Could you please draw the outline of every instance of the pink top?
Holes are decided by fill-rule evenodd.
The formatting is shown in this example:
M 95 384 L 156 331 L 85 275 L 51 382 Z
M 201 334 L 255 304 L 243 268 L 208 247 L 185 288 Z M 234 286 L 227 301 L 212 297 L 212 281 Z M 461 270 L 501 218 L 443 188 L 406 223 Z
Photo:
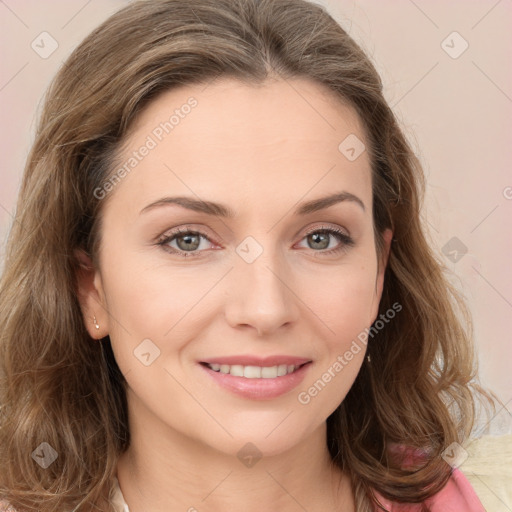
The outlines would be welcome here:
M 380 494 L 376 493 L 379 500 L 386 508 L 388 512 L 486 512 L 483 506 L 468 480 L 458 468 L 454 468 L 448 481 L 441 491 L 430 498 L 419 504 L 407 504 L 392 502 L 382 497 Z M 374 508 L 375 512 L 381 512 L 378 508 Z
M 423 502 L 415 504 L 408 504 L 393 502 L 385 498 L 377 492 L 374 493 L 385 508 L 390 512 L 486 512 L 483 506 L 469 482 L 462 472 L 457 467 L 453 467 L 451 473 L 450 477 L 443 488 L 437 493 Z M 390 443 L 388 446 L 390 456 L 400 463 L 402 468 L 410 468 L 416 463 L 420 463 L 425 457 L 426 452 L 420 449 L 396 443 Z M 374 512 L 381 512 L 376 507 Z

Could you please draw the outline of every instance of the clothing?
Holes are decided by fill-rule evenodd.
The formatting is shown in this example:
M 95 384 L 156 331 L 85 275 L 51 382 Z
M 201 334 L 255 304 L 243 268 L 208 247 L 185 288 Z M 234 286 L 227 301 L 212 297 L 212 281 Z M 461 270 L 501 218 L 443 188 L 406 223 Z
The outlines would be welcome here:
M 452 472 L 450 478 L 443 489 L 430 498 L 419 504 L 411 504 L 393 503 L 376 493 L 379 499 L 389 512 L 422 512 L 426 511 L 431 512 L 486 512 L 483 506 L 465 475 L 456 467 Z M 129 512 L 128 509 L 123 512 Z
M 441 491 L 421 504 L 402 504 L 388 501 L 377 493 L 377 496 L 383 505 L 387 508 L 388 512 L 486 512 L 470 483 L 459 469 L 455 468 L 452 472 L 450 478 Z M 129 508 L 125 501 L 116 477 L 114 492 L 112 496 L 112 500 L 116 508 L 116 512 L 129 512 Z M 376 509 L 375 512 L 381 512 Z
M 111 495 L 111 500 L 116 512 L 129 512 L 129 508 L 125 501 L 116 476 L 114 478 L 114 486 L 113 491 Z

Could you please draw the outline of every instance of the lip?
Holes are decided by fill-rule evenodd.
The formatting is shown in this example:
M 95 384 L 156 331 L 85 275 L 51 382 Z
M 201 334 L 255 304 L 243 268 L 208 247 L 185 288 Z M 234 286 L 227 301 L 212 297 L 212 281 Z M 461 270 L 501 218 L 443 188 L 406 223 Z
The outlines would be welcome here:
M 209 359 L 207 362 L 211 364 L 241 364 L 244 366 L 274 366 L 280 364 L 293 364 L 301 366 L 292 373 L 282 376 L 274 378 L 256 378 L 252 379 L 225 374 L 212 370 L 203 362 L 198 365 L 206 375 L 222 388 L 236 395 L 247 399 L 258 400 L 269 400 L 283 395 L 291 391 L 299 385 L 304 379 L 307 372 L 312 364 L 311 360 L 300 358 L 296 358 L 285 356 L 278 356 L 266 358 L 243 357 L 237 357 L 233 356 L 232 358 L 221 358 Z M 279 363 L 273 363 L 273 361 L 282 361 Z M 227 360 L 232 360 L 232 363 L 228 363 Z M 249 361 L 243 363 L 240 361 Z
M 230 356 L 211 358 L 199 361 L 200 363 L 217 364 L 237 365 L 248 366 L 253 366 L 270 367 L 285 364 L 298 366 L 311 361 L 310 359 L 285 355 L 278 355 L 262 357 L 247 355 L 235 355 Z

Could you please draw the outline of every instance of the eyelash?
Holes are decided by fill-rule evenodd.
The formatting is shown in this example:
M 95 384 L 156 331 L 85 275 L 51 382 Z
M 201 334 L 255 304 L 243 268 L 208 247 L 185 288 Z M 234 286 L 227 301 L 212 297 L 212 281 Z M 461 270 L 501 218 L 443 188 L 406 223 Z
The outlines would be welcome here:
M 193 257 L 200 257 L 202 251 L 193 251 L 187 252 L 171 248 L 167 245 L 176 238 L 183 234 L 198 235 L 213 243 L 205 233 L 185 227 L 186 228 L 178 228 L 162 238 L 159 239 L 157 245 L 162 246 L 166 251 L 184 258 Z M 316 233 L 329 234 L 335 236 L 342 244 L 338 247 L 330 250 L 314 251 L 324 255 L 329 255 L 334 254 L 353 246 L 354 242 L 351 237 L 337 228 L 326 227 L 322 226 L 309 230 L 301 240 L 312 234 Z

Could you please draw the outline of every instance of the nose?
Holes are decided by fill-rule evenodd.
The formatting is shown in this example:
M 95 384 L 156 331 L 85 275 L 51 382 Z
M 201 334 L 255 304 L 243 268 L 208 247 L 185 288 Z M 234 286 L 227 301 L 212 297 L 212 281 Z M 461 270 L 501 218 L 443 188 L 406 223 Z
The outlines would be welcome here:
M 254 329 L 259 337 L 271 334 L 287 325 L 293 324 L 299 316 L 298 298 L 294 289 L 294 284 L 289 269 L 282 260 L 268 250 L 264 250 L 262 254 L 250 264 L 241 257 L 235 257 L 235 267 L 229 274 L 226 293 L 227 297 L 225 308 L 226 319 L 230 326 L 236 329 Z

